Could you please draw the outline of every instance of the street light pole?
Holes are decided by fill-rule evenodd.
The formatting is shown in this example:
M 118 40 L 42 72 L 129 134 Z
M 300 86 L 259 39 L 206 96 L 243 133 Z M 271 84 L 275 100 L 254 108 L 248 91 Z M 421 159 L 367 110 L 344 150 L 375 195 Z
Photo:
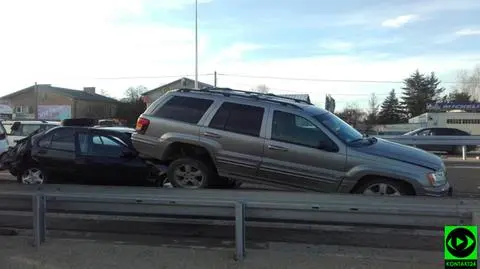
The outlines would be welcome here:
M 198 0 L 195 0 L 195 89 L 198 89 Z

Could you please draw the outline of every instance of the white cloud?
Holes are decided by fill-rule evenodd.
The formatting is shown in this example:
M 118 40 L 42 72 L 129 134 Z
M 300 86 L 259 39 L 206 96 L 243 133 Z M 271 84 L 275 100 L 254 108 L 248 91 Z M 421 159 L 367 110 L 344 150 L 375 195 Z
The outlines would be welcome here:
M 339 40 L 332 40 L 328 41 L 324 41 L 320 42 L 319 46 L 320 48 L 321 49 L 333 51 L 348 51 L 354 48 L 355 46 L 353 43 Z
M 260 49 L 264 46 L 258 44 L 248 43 L 236 43 L 218 52 L 213 62 L 218 63 L 228 61 L 236 61 L 241 60 L 245 53 L 256 50 Z
M 36 0 L 0 1 L 0 31 L 2 35 L 0 46 L 0 71 L 2 75 L 2 84 L 1 95 L 18 90 L 35 82 L 56 84 L 66 86 L 74 85 L 78 88 L 87 85 L 95 86 L 98 82 L 113 95 L 121 95 L 125 85 L 120 89 L 109 87 L 106 82 L 91 79 L 97 77 L 156 76 L 193 73 L 194 43 L 194 30 L 167 25 L 154 25 L 122 23 L 121 19 L 141 16 L 147 7 L 146 0 L 104 0 L 100 1 L 88 0 L 77 1 L 49 0 L 37 1 Z M 201 34 L 199 40 L 199 52 L 204 53 L 208 38 Z M 169 2 L 178 6 L 177 0 L 163 1 L 165 5 Z M 111 85 L 118 85 L 126 81 L 117 81 Z
M 462 36 L 463 36 L 480 35 L 480 29 L 474 29 L 466 28 L 468 29 L 463 29 L 456 32 L 455 31 L 455 35 Z
M 411 14 L 409 15 L 404 15 L 396 17 L 397 18 L 388 19 L 382 22 L 381 25 L 384 27 L 394 28 L 398 28 L 403 26 L 408 23 L 418 18 L 418 16 L 416 15 Z

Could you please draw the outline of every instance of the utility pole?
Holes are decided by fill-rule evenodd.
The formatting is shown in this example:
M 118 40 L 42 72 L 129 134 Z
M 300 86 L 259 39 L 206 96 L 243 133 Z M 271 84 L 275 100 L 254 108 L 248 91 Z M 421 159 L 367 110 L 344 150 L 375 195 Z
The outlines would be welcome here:
M 34 89 L 34 111 L 35 119 L 38 120 L 38 87 L 37 82 L 35 82 Z
M 214 87 L 217 87 L 217 73 L 218 72 L 214 71 Z
M 195 89 L 198 89 L 198 0 L 195 0 Z

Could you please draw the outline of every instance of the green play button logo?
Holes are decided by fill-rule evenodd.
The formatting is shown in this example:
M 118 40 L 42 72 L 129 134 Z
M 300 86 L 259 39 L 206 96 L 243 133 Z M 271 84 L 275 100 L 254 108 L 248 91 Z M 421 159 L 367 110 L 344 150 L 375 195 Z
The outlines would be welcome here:
M 477 241 L 478 235 L 476 226 L 445 226 L 445 232 L 444 237 L 445 267 L 453 269 L 456 268 L 477 268 Z

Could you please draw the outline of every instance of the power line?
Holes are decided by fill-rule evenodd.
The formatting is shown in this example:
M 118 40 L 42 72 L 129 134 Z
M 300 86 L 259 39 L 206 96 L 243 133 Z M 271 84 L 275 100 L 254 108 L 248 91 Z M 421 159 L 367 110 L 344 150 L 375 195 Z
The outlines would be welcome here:
M 135 76 L 115 77 L 111 77 L 99 78 L 95 78 L 93 79 L 104 80 L 111 80 L 130 79 L 152 79 L 171 78 L 191 77 L 193 77 L 196 75 L 165 75 L 163 76 Z M 208 73 L 204 74 L 200 74 L 197 76 L 211 76 L 214 74 L 212 73 Z
M 405 82 L 403 81 L 392 81 L 384 80 L 386 81 L 378 80 L 357 80 L 335 79 L 325 79 L 309 78 L 287 77 L 265 76 L 248 75 L 242 74 L 232 74 L 218 73 L 216 74 L 221 76 L 238 77 L 247 78 L 270 79 L 284 80 L 299 81 L 304 81 L 325 82 L 329 82 L 352 83 L 385 83 L 398 84 L 402 84 Z M 443 82 L 441 83 L 450 84 L 454 84 L 458 82 Z

